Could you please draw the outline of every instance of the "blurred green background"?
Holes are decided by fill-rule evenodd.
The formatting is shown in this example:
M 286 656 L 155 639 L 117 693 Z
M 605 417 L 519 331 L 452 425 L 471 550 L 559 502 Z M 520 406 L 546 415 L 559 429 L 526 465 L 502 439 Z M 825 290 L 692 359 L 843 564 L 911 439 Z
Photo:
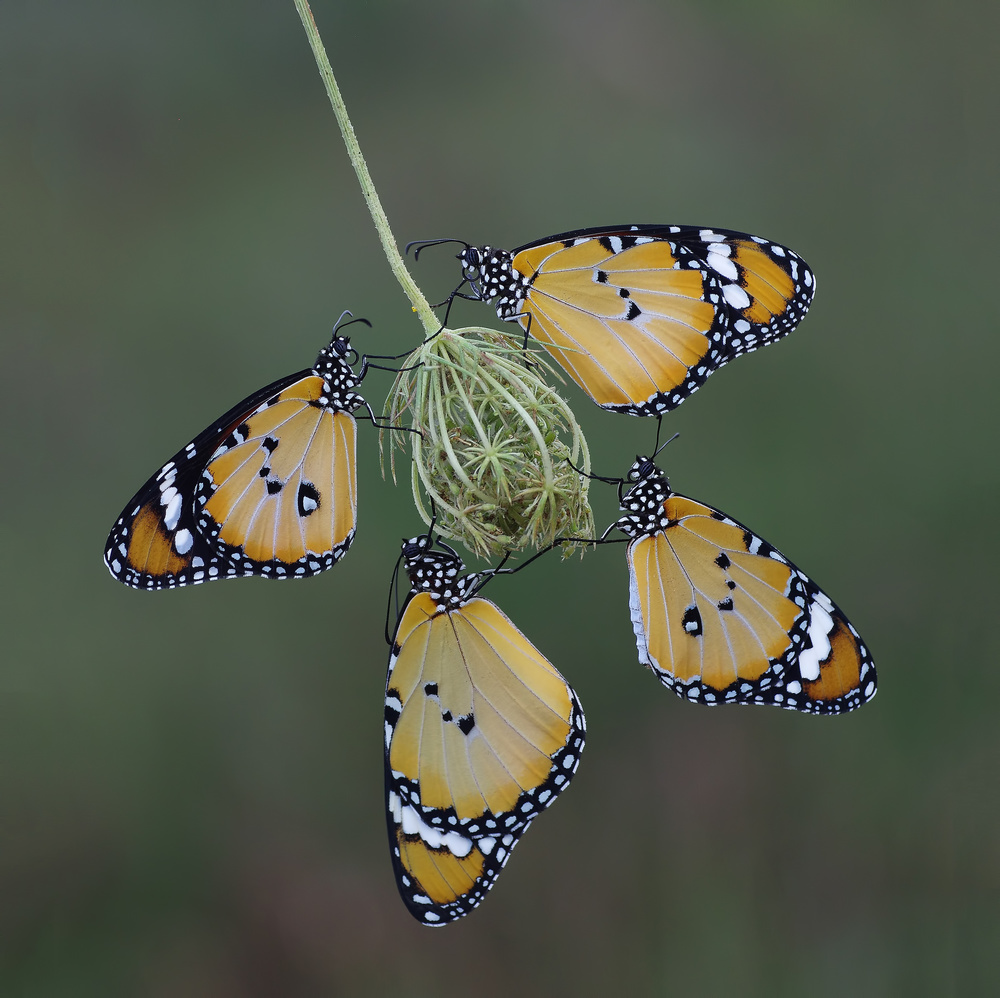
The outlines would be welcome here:
M 314 10 L 398 240 L 452 236 L 509 247 L 572 227 L 625 222 L 684 222 L 745 229 L 792 245 L 818 272 L 819 295 L 800 332 L 723 370 L 667 421 L 683 434 L 663 457 L 674 486 L 743 520 L 824 584 L 865 635 L 879 665 L 880 696 L 857 714 L 829 720 L 764 709 L 699 709 L 670 695 L 636 664 L 622 549 L 601 549 L 580 564 L 549 559 L 489 591 L 581 693 L 591 732 L 575 786 L 530 831 L 482 909 L 437 932 L 415 924 L 396 895 L 385 839 L 381 755 L 385 593 L 400 538 L 419 529 L 406 487 L 381 481 L 375 434 L 360 428 L 360 531 L 347 561 L 318 579 L 287 586 L 248 580 L 148 596 L 113 583 L 100 559 L 106 534 L 126 499 L 168 456 L 243 395 L 311 362 L 344 307 L 373 320 L 354 340 L 368 352 L 395 353 L 417 342 L 421 329 L 384 263 L 291 1 L 9 0 L 0 6 L 0 154 L 3 624 L 0 712 L 0 995 L 45 998 L 309 998 L 328 995 L 980 995 L 1000 993 L 997 580 L 997 214 L 999 6 L 984 2 L 539 0 L 352 4 L 318 0 Z M 652 443 L 652 423 L 603 413 L 572 390 L 600 472 L 615 476 Z M 422 256 L 414 274 L 433 301 L 457 280 L 452 250 Z M 617 515 L 613 489 L 593 487 L 599 525 Z M 377 407 L 390 377 L 375 371 L 363 387 Z M 489 310 L 460 304 L 455 320 L 489 321 Z

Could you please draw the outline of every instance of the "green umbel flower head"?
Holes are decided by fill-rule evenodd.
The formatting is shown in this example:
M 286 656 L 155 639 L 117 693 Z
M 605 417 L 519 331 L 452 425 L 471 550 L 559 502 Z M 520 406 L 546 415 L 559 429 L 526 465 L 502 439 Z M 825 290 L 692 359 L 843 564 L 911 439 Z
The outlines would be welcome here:
M 594 525 L 588 497 L 590 456 L 586 441 L 569 405 L 540 377 L 540 369 L 552 370 L 534 351 L 526 351 L 520 340 L 481 326 L 442 331 L 429 338 L 407 358 L 386 400 L 385 417 L 397 426 L 409 411 L 411 425 L 420 434 L 391 431 L 397 445 L 412 447 L 412 489 L 417 510 L 429 525 L 434 511 L 437 529 L 446 537 L 457 539 L 480 556 L 499 556 L 508 551 L 548 545 L 561 536 L 594 537 Z

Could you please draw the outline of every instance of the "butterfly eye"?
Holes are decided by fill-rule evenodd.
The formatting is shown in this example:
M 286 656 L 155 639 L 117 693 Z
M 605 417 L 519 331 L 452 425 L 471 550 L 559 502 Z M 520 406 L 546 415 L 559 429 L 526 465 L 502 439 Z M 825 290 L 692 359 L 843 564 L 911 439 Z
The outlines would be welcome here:
M 462 252 L 459 257 L 463 268 L 463 275 L 467 280 L 472 281 L 477 280 L 480 276 L 480 266 L 481 260 L 479 252 L 475 248 L 471 248 Z

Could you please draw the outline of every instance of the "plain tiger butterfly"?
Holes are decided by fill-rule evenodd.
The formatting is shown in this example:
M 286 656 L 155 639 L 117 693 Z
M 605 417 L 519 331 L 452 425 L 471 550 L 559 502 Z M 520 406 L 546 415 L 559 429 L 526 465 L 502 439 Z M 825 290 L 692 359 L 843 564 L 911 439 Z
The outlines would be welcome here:
M 108 537 L 104 560 L 114 578 L 136 589 L 155 590 L 243 576 L 283 579 L 312 576 L 333 566 L 348 550 L 356 530 L 356 409 L 364 407 L 375 421 L 368 403 L 354 390 L 367 372 L 367 357 L 357 373 L 352 365 L 359 360 L 346 335 L 338 335 L 339 324 L 312 368 L 283 378 L 249 396 L 218 419 L 158 470 L 128 503 Z
M 798 325 L 809 307 L 815 292 L 815 275 L 798 255 L 783 245 L 747 233 L 693 226 L 641 224 L 575 230 L 537 240 L 512 251 L 468 245 L 458 256 L 473 300 L 494 301 L 499 319 L 520 323 L 599 407 L 636 416 L 658 416 L 676 407 L 700 387 L 712 373 L 732 359 L 780 339 Z
M 385 702 L 385 765 L 387 820 L 393 866 L 399 891 L 409 911 L 425 925 L 443 925 L 464 915 L 480 904 L 530 823 L 565 790 L 577 768 L 585 737 L 584 715 L 575 691 L 495 604 L 475 594 L 495 572 L 463 574 L 461 558 L 447 545 L 434 546 L 430 534 L 404 541 L 402 554 L 411 588 L 392 636 Z
M 876 695 L 876 669 L 865 643 L 843 613 L 815 583 L 762 538 L 722 512 L 671 490 L 665 475 L 649 458 L 638 457 L 619 487 L 631 486 L 620 502 L 624 515 L 607 529 L 620 529 L 628 538 L 629 604 L 640 662 L 650 667 L 663 684 L 682 698 L 705 704 L 767 704 L 811 713 L 830 714 L 851 711 Z

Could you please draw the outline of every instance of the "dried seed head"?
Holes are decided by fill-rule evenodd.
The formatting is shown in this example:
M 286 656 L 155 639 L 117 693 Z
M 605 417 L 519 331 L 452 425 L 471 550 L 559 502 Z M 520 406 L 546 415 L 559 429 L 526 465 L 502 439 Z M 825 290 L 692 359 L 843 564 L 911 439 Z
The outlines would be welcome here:
M 539 374 L 552 368 L 534 352 L 526 352 L 521 342 L 495 330 L 475 327 L 443 331 L 425 341 L 405 362 L 387 398 L 384 416 L 396 426 L 409 409 L 411 425 L 421 434 L 392 431 L 393 444 L 413 447 L 412 483 L 415 505 L 426 523 L 432 520 L 426 499 L 433 501 L 437 527 L 445 537 L 458 539 L 479 556 L 494 556 L 529 546 L 540 547 L 562 536 L 594 537 L 594 523 L 587 496 L 589 480 L 573 468 L 590 472 L 589 449 L 570 407 Z M 391 467 L 395 479 L 395 451 Z

